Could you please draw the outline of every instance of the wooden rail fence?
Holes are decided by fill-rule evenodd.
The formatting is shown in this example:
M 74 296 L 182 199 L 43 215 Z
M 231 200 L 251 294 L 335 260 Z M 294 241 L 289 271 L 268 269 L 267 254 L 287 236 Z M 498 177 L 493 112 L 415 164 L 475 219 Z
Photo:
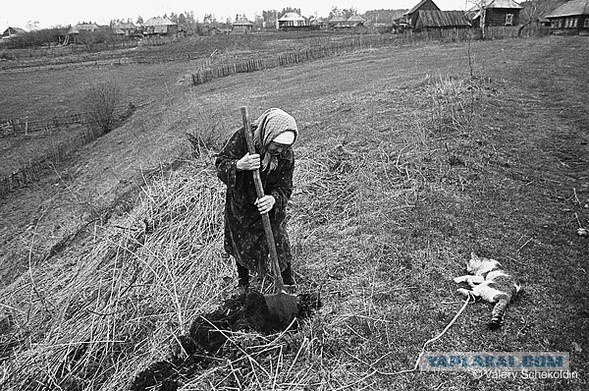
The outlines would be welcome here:
M 102 134 L 101 132 L 88 126 L 84 131 L 64 142 L 55 145 L 45 154 L 30 160 L 19 169 L 4 177 L 0 177 L 0 198 L 14 190 L 39 179 L 43 172 L 54 162 L 61 161 L 74 151 L 94 140 Z
M 89 125 L 89 116 L 85 113 L 76 113 L 71 115 L 61 116 L 53 116 L 52 118 L 43 120 L 31 120 L 27 117 L 14 119 L 0 119 L 0 138 L 13 136 L 26 135 L 37 132 L 51 132 L 65 126 L 77 124 L 82 125 Z M 125 107 L 121 107 L 117 110 L 115 115 L 119 122 L 128 118 L 135 111 L 136 106 L 130 103 Z
M 21 165 L 21 167 L 10 174 L 0 178 L 0 198 L 1 198 L 12 191 L 38 179 L 42 174 L 51 164 L 62 160 L 83 146 L 103 135 L 103 131 L 99 129 L 86 119 L 84 114 L 76 114 L 71 116 L 55 117 L 48 121 L 35 121 L 39 123 L 49 123 L 49 125 L 58 127 L 75 123 L 86 125 L 77 135 L 69 137 L 69 139 L 58 144 L 52 144 L 48 151 L 42 155 L 36 157 Z M 133 104 L 129 104 L 126 108 L 117 109 L 117 123 L 119 124 L 124 121 L 132 115 L 136 108 Z M 22 124 L 19 124 L 18 130 L 22 130 Z M 7 121 L 13 123 L 18 121 Z
M 85 124 L 86 122 L 84 115 L 78 113 L 73 115 L 63 116 L 55 116 L 47 120 L 31 120 L 27 117 L 14 119 L 0 119 L 0 138 L 18 135 L 26 134 L 43 131 L 52 131 L 61 127 L 64 126 L 76 124 Z

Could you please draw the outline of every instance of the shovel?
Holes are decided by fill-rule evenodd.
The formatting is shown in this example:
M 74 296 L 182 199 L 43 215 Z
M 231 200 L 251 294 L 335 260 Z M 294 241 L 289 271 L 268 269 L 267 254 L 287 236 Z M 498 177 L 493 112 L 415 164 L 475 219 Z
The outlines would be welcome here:
M 270 314 L 278 318 L 282 325 L 287 325 L 292 321 L 299 311 L 297 296 L 289 294 L 285 291 L 284 283 L 279 266 L 277 252 L 273 234 L 268 213 L 261 215 L 268 246 L 270 258 L 275 279 L 275 294 L 265 295 L 266 304 Z M 256 154 L 248 114 L 247 107 L 242 107 L 241 112 L 243 121 L 245 137 L 249 153 Z M 254 182 L 258 198 L 265 196 L 259 169 L 253 171 Z

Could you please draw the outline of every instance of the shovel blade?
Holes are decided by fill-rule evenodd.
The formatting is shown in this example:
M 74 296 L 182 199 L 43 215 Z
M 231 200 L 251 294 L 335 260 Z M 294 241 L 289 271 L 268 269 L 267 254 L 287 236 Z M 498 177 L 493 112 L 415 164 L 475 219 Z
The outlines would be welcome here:
M 297 296 L 288 294 L 284 292 L 280 292 L 275 294 L 265 296 L 266 304 L 270 314 L 277 318 L 283 326 L 287 326 L 299 312 L 298 300 Z

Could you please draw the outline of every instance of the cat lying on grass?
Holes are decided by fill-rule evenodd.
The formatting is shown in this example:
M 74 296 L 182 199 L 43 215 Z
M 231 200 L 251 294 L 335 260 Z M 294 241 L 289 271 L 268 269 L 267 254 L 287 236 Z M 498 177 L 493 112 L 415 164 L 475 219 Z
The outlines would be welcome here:
M 496 330 L 502 326 L 506 311 L 507 306 L 520 290 L 521 286 L 517 284 L 514 277 L 502 269 L 502 265 L 496 260 L 487 258 L 479 257 L 473 252 L 470 259 L 467 263 L 467 272 L 470 274 L 454 278 L 455 283 L 467 282 L 472 290 L 461 288 L 456 291 L 466 296 L 472 295 L 476 298 L 481 298 L 490 303 L 495 303 L 492 312 L 492 318 L 488 325 L 489 329 Z

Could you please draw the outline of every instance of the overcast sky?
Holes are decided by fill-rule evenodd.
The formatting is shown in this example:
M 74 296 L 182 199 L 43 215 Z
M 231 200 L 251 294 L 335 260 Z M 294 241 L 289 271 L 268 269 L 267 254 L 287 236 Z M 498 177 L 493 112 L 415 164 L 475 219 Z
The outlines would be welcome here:
M 9 26 L 25 28 L 28 21 L 38 21 L 42 28 L 51 26 L 75 24 L 82 21 L 106 24 L 113 19 L 124 19 L 131 18 L 134 22 L 140 14 L 145 20 L 151 17 L 173 12 L 178 14 L 185 11 L 193 11 L 197 19 L 202 20 L 203 16 L 208 13 L 214 14 L 218 20 L 224 21 L 227 17 L 234 18 L 236 13 L 244 14 L 252 20 L 256 14 L 261 14 L 262 10 L 282 9 L 286 7 L 300 8 L 303 16 L 327 16 L 332 7 L 357 9 L 359 13 L 376 9 L 405 9 L 410 8 L 417 4 L 419 0 L 288 0 L 255 0 L 235 1 L 219 0 L 215 1 L 175 0 L 62 0 L 55 1 L 45 0 L 2 0 L 0 7 L 0 27 L 3 29 Z M 471 0 L 435 0 L 436 4 L 443 10 L 465 10 L 465 1 L 470 5 Z

